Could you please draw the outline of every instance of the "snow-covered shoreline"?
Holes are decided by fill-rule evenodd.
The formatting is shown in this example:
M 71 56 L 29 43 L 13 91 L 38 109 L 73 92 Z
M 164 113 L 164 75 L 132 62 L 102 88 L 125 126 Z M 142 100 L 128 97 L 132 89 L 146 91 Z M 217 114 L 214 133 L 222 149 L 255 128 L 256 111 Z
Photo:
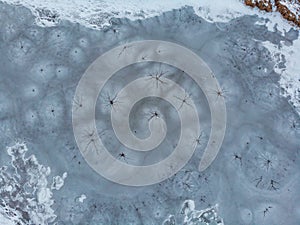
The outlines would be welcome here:
M 13 224 L 47 224 L 54 221 L 57 216 L 53 208 L 54 201 L 53 196 L 53 188 L 57 191 L 64 185 L 64 179 L 68 176 L 65 172 L 62 177 L 58 176 L 53 177 L 53 182 L 50 189 L 48 182 L 48 178 L 51 172 L 50 168 L 39 163 L 35 155 L 26 156 L 28 149 L 25 143 L 17 143 L 11 147 L 7 147 L 7 152 L 11 159 L 11 163 L 1 167 L 0 170 L 0 194 L 1 198 L 0 205 L 0 224 L 4 224 L 8 225 Z M 57 184 L 57 180 L 61 180 L 59 186 Z
M 186 0 L 164 1 L 154 0 L 150 1 L 144 0 L 130 0 L 125 2 L 121 0 L 110 1 L 106 0 L 90 0 L 86 1 L 82 0 L 63 1 L 51 0 L 46 0 L 42 1 L 36 0 L 2 0 L 2 2 L 13 5 L 21 5 L 31 10 L 31 11 L 37 18 L 37 24 L 41 26 L 53 26 L 61 20 L 66 20 L 92 28 L 98 29 L 110 25 L 110 19 L 115 18 L 127 18 L 133 20 L 149 18 L 160 15 L 164 12 L 170 11 L 174 9 L 179 9 L 187 6 L 192 7 L 197 15 L 202 17 L 211 22 L 227 22 L 234 18 L 245 15 L 255 15 L 257 14 L 262 17 L 267 18 L 281 27 L 286 29 L 293 26 L 285 21 L 283 19 L 279 13 L 267 13 L 245 6 L 244 1 L 240 0 L 217 0 L 213 1 L 205 0 Z

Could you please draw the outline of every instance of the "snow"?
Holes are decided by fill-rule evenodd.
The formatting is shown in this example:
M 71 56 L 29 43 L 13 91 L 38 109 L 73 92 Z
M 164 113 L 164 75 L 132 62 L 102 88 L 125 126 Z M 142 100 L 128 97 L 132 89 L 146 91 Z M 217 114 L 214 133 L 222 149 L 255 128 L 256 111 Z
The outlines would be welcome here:
M 1 167 L 0 172 L 0 202 L 1 200 L 0 209 L 0 225 L 21 224 L 19 225 L 28 224 L 47 224 L 54 221 L 56 217 L 52 208 L 54 202 L 53 198 L 53 193 L 48 186 L 48 178 L 51 172 L 51 168 L 40 164 L 34 155 L 26 157 L 26 153 L 28 149 L 25 143 L 16 143 L 15 145 L 7 148 L 7 152 L 11 159 L 11 166 L 15 169 L 14 173 L 8 166 Z M 19 204 L 18 208 L 15 209 L 10 206 L 14 204 Z M 62 179 L 66 179 L 66 173 L 65 172 Z M 25 212 L 28 216 L 28 218 L 24 217 Z M 16 191 L 19 193 L 15 196 Z
M 82 203 L 83 203 L 86 198 L 87 198 L 86 195 L 82 194 L 78 199 L 79 202 Z
M 213 206 L 202 210 L 196 210 L 195 208 L 195 204 L 194 200 L 185 200 L 182 205 L 181 211 L 179 215 L 181 216 L 184 215 L 183 221 L 183 225 L 194 225 L 198 224 L 209 225 L 213 224 L 218 225 L 224 225 L 223 219 L 218 215 L 218 205 Z M 177 223 L 175 217 L 177 215 L 169 215 L 167 219 L 163 222 L 163 225 L 174 225 L 179 224 L 181 223 Z
M 196 14 L 206 19 L 211 22 L 225 22 L 245 14 L 252 15 L 256 14 L 257 11 L 245 6 L 242 1 L 236 0 L 217 0 L 213 1 L 207 0 L 185 0 L 165 1 L 155 0 L 151 1 L 145 0 L 130 0 L 125 2 L 121 0 L 110 1 L 108 0 L 90 0 L 86 1 L 82 0 L 72 0 L 72 4 L 68 1 L 46 0 L 42 1 L 36 0 L 3 0 L 10 4 L 20 4 L 30 9 L 37 17 L 38 24 L 45 26 L 54 26 L 60 19 L 64 19 L 87 26 L 95 28 L 110 25 L 109 20 L 114 17 L 120 18 L 125 17 L 133 20 L 138 19 L 142 19 L 159 15 L 163 12 L 181 8 L 187 6 L 193 7 Z
M 300 41 L 299 37 L 293 44 L 294 45 L 289 46 L 281 42 L 281 48 L 269 42 L 263 42 L 263 44 L 271 53 L 276 63 L 274 67 L 275 72 L 281 75 L 281 78 L 279 82 L 281 87 L 283 88 L 282 95 L 285 97 L 289 98 L 290 103 L 293 105 L 298 114 L 300 114 L 300 68 L 299 64 L 300 52 Z M 285 64 L 285 68 L 278 68 L 278 64 L 282 62 L 283 58 L 286 60 Z
M 299 16 L 299 5 L 300 3 L 295 3 L 294 1 L 292 2 L 289 0 L 290 1 L 282 0 L 280 2 L 281 4 L 286 6 L 296 17 L 298 20 Z
M 182 208 L 182 212 L 185 216 L 184 221 L 184 225 L 187 225 L 198 224 L 198 222 L 201 224 L 209 225 L 211 224 L 224 225 L 223 219 L 219 217 L 217 213 L 218 209 L 218 205 L 202 210 L 199 211 L 195 209 L 195 204 L 193 200 L 186 200 L 183 204 Z
M 15 225 L 14 221 L 11 220 L 5 217 L 3 216 L 5 215 L 0 214 L 0 225 Z
M 52 26 L 59 22 L 59 20 L 68 20 L 75 23 L 79 23 L 88 27 L 97 28 L 110 25 L 110 18 L 123 18 L 125 17 L 134 20 L 147 18 L 159 15 L 164 12 L 174 9 L 178 9 L 187 6 L 192 6 L 196 14 L 211 22 L 227 22 L 234 18 L 244 15 L 254 15 L 258 14 L 262 17 L 269 18 L 273 22 L 278 23 L 284 27 L 290 26 L 288 22 L 284 22 L 280 14 L 278 13 L 267 13 L 245 6 L 242 0 L 186 0 L 165 1 L 155 0 L 150 1 L 146 0 L 129 0 L 125 2 L 121 0 L 110 1 L 108 0 L 90 0 L 86 1 L 82 0 L 72 0 L 72 4 L 70 1 L 46 0 L 42 1 L 36 0 L 2 0 L 8 4 L 22 5 L 30 9 L 37 18 L 37 23 L 42 26 Z
M 58 176 L 53 177 L 53 181 L 51 187 L 51 189 L 60 190 L 64 184 L 64 180 L 66 179 L 67 175 L 67 173 L 65 172 L 62 177 Z

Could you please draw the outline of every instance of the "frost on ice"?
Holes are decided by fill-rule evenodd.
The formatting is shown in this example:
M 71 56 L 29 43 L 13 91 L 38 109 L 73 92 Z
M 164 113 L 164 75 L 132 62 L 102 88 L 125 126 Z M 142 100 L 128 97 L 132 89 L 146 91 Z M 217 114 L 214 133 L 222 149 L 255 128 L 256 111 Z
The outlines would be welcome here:
M 34 155 L 27 157 L 25 155 L 28 150 L 25 143 L 17 143 L 13 146 L 7 148 L 7 152 L 11 159 L 11 163 L 12 164 L 0 167 L 0 220 L 6 224 L 47 224 L 52 222 L 57 218 L 52 207 L 54 200 L 52 199 L 53 195 L 52 189 L 59 190 L 63 184 L 63 179 L 67 178 L 65 172 L 62 178 L 58 176 L 53 178 L 53 183 L 50 188 L 48 184 L 48 178 L 51 172 L 50 168 L 40 164 Z
M 216 205 L 200 211 L 195 209 L 195 202 L 192 200 L 185 200 L 182 206 L 181 212 L 184 216 L 183 224 L 186 225 L 195 225 L 199 224 L 204 225 L 224 225 L 223 219 L 217 214 L 217 209 L 218 205 Z M 164 221 L 163 225 L 175 225 L 177 224 L 174 216 L 170 214 L 169 218 Z

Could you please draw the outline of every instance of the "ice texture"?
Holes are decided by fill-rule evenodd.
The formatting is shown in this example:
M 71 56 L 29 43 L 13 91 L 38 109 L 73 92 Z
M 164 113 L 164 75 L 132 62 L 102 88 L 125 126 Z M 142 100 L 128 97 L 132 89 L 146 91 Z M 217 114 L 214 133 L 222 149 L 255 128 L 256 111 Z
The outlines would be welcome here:
M 281 224 L 298 225 L 300 218 L 299 174 L 300 118 L 295 109 L 281 93 L 279 68 L 284 68 L 286 61 L 282 56 L 280 62 L 274 60 L 272 52 L 265 46 L 267 42 L 280 48 L 284 42 L 292 49 L 300 31 L 291 28 L 286 33 L 271 29 L 257 16 L 242 16 L 226 22 L 208 22 L 197 15 L 191 7 L 169 11 L 147 19 L 132 21 L 128 19 L 113 19 L 111 26 L 96 30 L 63 20 L 53 27 L 40 27 L 35 24 L 34 17 L 27 8 L 0 3 L 0 50 L 1 54 L 0 87 L 0 165 L 6 165 L 12 158 L 3 149 L 25 139 L 30 152 L 35 155 L 32 164 L 44 169 L 36 171 L 41 177 L 40 181 L 34 180 L 33 189 L 37 191 L 32 203 L 35 208 L 22 213 L 26 207 L 22 205 L 19 210 L 13 206 L 0 205 L 7 208 L 14 223 L 26 223 L 32 217 L 42 224 L 53 222 L 59 224 L 161 224 L 172 215 L 169 220 L 182 224 L 184 217 L 178 214 L 184 201 L 192 198 L 198 210 L 205 210 L 218 204 L 218 214 L 226 224 L 273 225 Z M 167 75 L 191 93 L 199 111 L 202 135 L 195 138 L 196 152 L 186 167 L 168 180 L 152 186 L 136 188 L 123 186 L 107 181 L 92 170 L 83 159 L 74 140 L 71 121 L 71 106 L 85 104 L 84 99 L 74 95 L 76 86 L 84 71 L 98 56 L 115 46 L 133 41 L 155 39 L 175 42 L 191 49 L 209 65 L 221 85 L 227 107 L 227 131 L 221 151 L 212 165 L 203 172 L 198 172 L 198 166 L 210 132 L 210 115 L 207 102 L 201 90 L 182 71 L 166 68 L 173 73 Z M 109 117 L 109 108 L 100 107 L 105 99 L 100 97 L 96 109 L 98 131 L 107 130 L 103 140 L 116 158 L 124 151 L 128 163 L 153 163 L 162 159 L 172 151 L 179 131 L 178 116 L 173 108 L 163 101 L 147 98 L 133 108 L 130 121 L 131 129 L 135 130 L 138 137 L 147 136 L 147 115 L 154 110 L 159 110 L 168 125 L 169 132 L 159 154 L 141 155 L 120 145 L 110 128 Z M 156 64 L 144 64 L 126 68 L 118 73 L 108 82 L 103 94 L 113 95 L 127 80 L 119 80 L 123 73 L 130 72 L 134 80 L 138 72 L 156 71 L 161 68 Z M 9 178 L 15 173 L 15 180 L 6 179 L 0 187 L 6 197 L 1 197 L 1 201 L 12 202 L 17 199 L 8 193 L 14 193 L 14 186 L 23 188 L 21 181 L 25 156 L 10 166 Z M 51 189 L 48 166 L 57 177 Z M 88 197 L 82 202 L 78 197 L 83 194 Z M 63 188 L 59 189 L 67 171 Z M 1 210 L 0 219 L 6 214 Z M 47 207 L 38 208 L 39 204 Z M 7 175 L 5 168 L 2 173 Z M 13 170 L 18 167 L 18 173 Z
M 222 218 L 218 217 L 217 211 L 218 205 L 202 210 L 199 211 L 195 209 L 195 202 L 192 200 L 187 200 L 183 202 L 183 204 L 180 213 L 184 217 L 183 222 L 177 223 L 175 219 L 174 215 L 170 215 L 163 223 L 163 225 L 174 225 L 178 224 L 189 225 L 199 225 L 197 224 L 204 225 L 224 225 Z
M 284 33 L 288 32 L 293 25 L 289 22 L 284 20 L 282 15 L 277 12 L 277 8 L 274 0 L 266 1 L 251 1 L 250 5 L 254 3 L 262 6 L 261 2 L 264 2 L 265 7 L 272 6 L 271 13 L 259 12 L 257 8 L 253 9 L 244 6 L 245 0 L 187 0 L 165 1 L 154 0 L 150 1 L 146 0 L 139 1 L 129 0 L 125 2 L 121 0 L 110 1 L 102 0 L 91 0 L 87 1 L 81 0 L 73 0 L 71 5 L 68 1 L 38 0 L 4 0 L 2 1 L 15 5 L 21 5 L 27 7 L 35 16 L 35 23 L 43 27 L 54 26 L 58 24 L 63 20 L 67 20 L 94 29 L 101 29 L 106 28 L 114 24 L 115 18 L 126 18 L 132 20 L 136 20 L 149 18 L 160 15 L 165 12 L 175 9 L 180 9 L 186 7 L 192 7 L 196 15 L 200 16 L 209 22 L 215 22 L 217 27 L 219 22 L 226 22 L 244 15 L 259 15 L 261 18 L 256 23 L 267 26 L 270 31 L 274 30 Z M 294 70 L 300 51 L 300 39 L 299 39 L 290 47 L 288 39 L 286 45 L 277 46 L 273 46 L 269 49 L 272 53 L 274 49 L 279 48 L 280 54 L 285 56 L 287 63 L 287 67 L 282 71 L 281 75 L 280 84 L 283 90 L 281 94 L 286 97 L 290 98 L 290 101 L 299 113 L 300 112 L 299 93 L 298 87 L 299 83 L 299 69 Z M 294 0 L 287 1 L 284 0 L 280 1 L 275 1 L 279 4 L 286 5 L 290 11 L 294 13 L 297 18 L 297 9 L 299 12 L 299 4 Z M 284 8 L 281 12 L 285 17 L 289 15 Z M 8 26 L 7 29 L 10 30 L 14 27 Z M 273 60 L 277 60 L 277 52 Z
M 17 143 L 14 145 L 7 148 L 7 152 L 11 159 L 10 164 L 0 167 L 0 223 L 3 224 L 47 224 L 53 222 L 56 218 L 53 206 L 54 201 L 52 197 L 53 193 L 48 184 L 48 178 L 51 172 L 50 168 L 43 165 L 38 162 L 37 158 L 33 155 L 26 157 L 28 150 L 25 143 Z M 57 179 L 57 176 L 52 179 Z
M 157 16 L 164 12 L 174 9 L 179 9 L 186 6 L 191 6 L 198 15 L 202 16 L 211 21 L 228 21 L 245 13 L 249 13 L 253 14 L 250 9 L 244 7 L 243 2 L 238 0 L 215 0 L 215 4 L 208 0 L 204 0 L 200 1 L 196 0 L 186 0 L 166 1 L 162 2 L 158 0 L 154 0 L 150 1 L 146 0 L 141 0 L 137 1 L 133 0 L 126 1 L 126 5 L 122 0 L 109 1 L 105 0 L 90 0 L 86 1 L 82 0 L 72 0 L 72 4 L 67 1 L 58 1 L 46 0 L 42 1 L 36 0 L 2 0 L 4 2 L 15 5 L 21 5 L 30 9 L 35 16 L 36 23 L 41 26 L 54 26 L 62 20 L 68 20 L 72 22 L 79 23 L 85 26 L 98 29 L 106 26 L 110 26 L 113 22 L 113 18 L 127 18 L 133 20 L 143 19 Z M 227 10 L 229 6 L 231 10 Z

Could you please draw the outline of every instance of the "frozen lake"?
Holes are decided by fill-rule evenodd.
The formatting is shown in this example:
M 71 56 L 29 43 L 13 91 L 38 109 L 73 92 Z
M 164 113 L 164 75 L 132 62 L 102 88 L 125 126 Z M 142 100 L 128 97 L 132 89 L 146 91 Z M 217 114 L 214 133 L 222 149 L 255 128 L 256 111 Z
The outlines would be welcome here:
M 74 5 L 63 12 L 66 2 L 61 2 L 55 7 L 47 1 L 43 3 L 24 1 L 23 5 L 31 8 L 0 3 L 0 150 L 0 224 L 165 224 L 205 224 L 298 225 L 300 220 L 299 169 L 300 138 L 299 95 L 299 66 L 296 59 L 299 52 L 299 30 L 285 22 L 275 25 L 280 20 L 275 15 L 273 23 L 267 15 L 248 9 L 239 13 L 238 9 L 244 5 L 232 6 L 234 14 L 227 10 L 222 18 L 218 16 L 222 7 L 214 7 L 208 3 L 201 10 L 195 1 L 175 1 L 170 5 L 149 4 L 145 1 L 145 11 L 141 12 L 138 4 L 129 3 L 118 15 L 119 1 L 112 4 L 97 2 L 97 4 L 109 4 L 107 11 L 99 13 L 102 19 L 91 21 L 96 12 L 87 13 L 92 3 L 80 12 L 81 1 L 74 1 Z M 222 100 L 226 105 L 226 133 L 219 153 L 210 166 L 201 173 L 198 168 L 212 129 L 211 105 L 204 92 L 185 71 L 163 63 L 143 62 L 124 67 L 108 79 L 100 92 L 95 105 L 95 125 L 103 144 L 112 156 L 125 165 L 130 164 L 137 166 L 154 164 L 169 156 L 176 149 L 181 132 L 180 112 L 194 103 L 200 123 L 200 133 L 190 133 L 192 145 L 196 147 L 193 156 L 181 170 L 160 183 L 138 187 L 126 186 L 107 180 L 90 167 L 77 145 L 72 127 L 72 108 L 81 108 L 87 101 L 75 94 L 77 86 L 85 71 L 98 57 L 115 47 L 142 40 L 158 40 L 172 42 L 191 50 L 205 62 L 220 85 L 220 89 L 207 90 L 215 96 L 215 102 Z M 144 90 L 152 90 L 168 79 L 184 89 L 186 94 L 174 98 L 183 102 L 175 106 L 162 98 L 151 96 L 136 102 L 129 113 L 128 125 L 135 137 L 143 139 L 149 136 L 149 121 L 155 117 L 163 120 L 167 130 L 161 143 L 149 152 L 138 151 L 122 144 L 114 133 L 111 114 L 113 102 L 122 104 L 122 99 L 114 98 L 120 90 L 133 81 L 141 77 L 157 80 Z M 94 132 L 87 128 L 82 131 L 82 142 L 88 150 L 94 146 Z M 41 12 L 38 23 L 34 6 L 50 10 Z M 149 55 L 133 53 L 145 60 Z M 97 160 L 97 151 L 91 159 Z M 131 12 L 126 18 L 115 18 L 126 16 L 126 12 Z M 119 55 L 126 54 L 122 50 Z

